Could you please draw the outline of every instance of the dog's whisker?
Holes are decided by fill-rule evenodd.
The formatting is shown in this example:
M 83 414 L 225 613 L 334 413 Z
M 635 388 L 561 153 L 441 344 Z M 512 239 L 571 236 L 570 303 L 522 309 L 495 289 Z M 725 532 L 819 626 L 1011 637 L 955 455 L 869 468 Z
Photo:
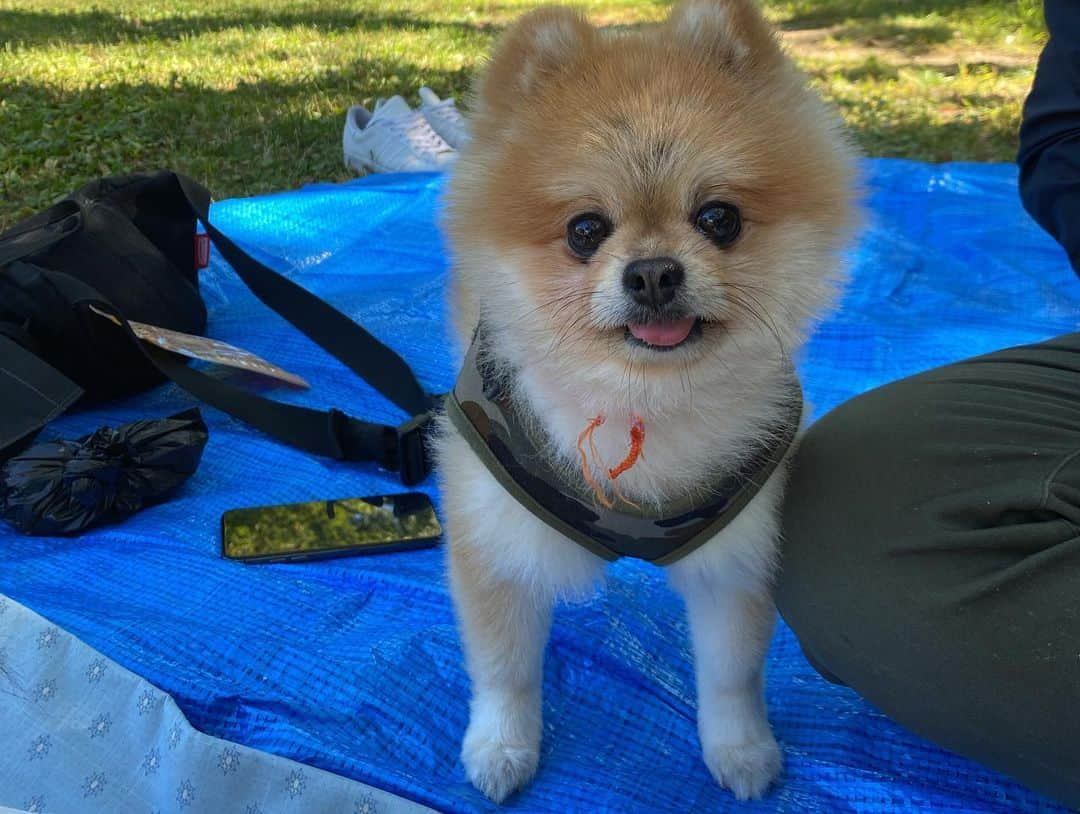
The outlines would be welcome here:
M 735 308 L 748 317 L 754 323 L 761 327 L 765 333 L 771 336 L 775 341 L 782 359 L 788 358 L 789 354 L 783 339 L 775 323 L 765 314 L 758 303 L 751 305 L 737 295 L 729 295 L 729 301 Z

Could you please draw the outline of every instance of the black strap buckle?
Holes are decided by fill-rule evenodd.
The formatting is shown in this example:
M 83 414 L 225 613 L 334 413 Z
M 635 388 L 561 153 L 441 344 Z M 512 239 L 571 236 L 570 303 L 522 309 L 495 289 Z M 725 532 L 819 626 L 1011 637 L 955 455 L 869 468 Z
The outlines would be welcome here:
M 411 486 L 420 482 L 430 473 L 432 466 L 425 436 L 427 429 L 434 417 L 434 411 L 429 411 L 413 418 L 395 428 L 395 451 L 394 456 L 399 477 L 405 486 Z

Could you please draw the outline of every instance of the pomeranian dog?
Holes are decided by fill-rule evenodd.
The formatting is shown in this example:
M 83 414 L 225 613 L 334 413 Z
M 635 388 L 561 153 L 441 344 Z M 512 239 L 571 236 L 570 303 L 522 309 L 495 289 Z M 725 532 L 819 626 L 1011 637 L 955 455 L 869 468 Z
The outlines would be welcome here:
M 527 13 L 502 36 L 477 82 L 471 108 L 472 139 L 454 168 L 447 195 L 446 226 L 452 261 L 450 317 L 462 352 L 483 324 L 487 359 L 554 468 L 594 491 L 600 503 L 650 508 L 704 494 L 766 437 L 800 396 L 789 359 L 814 320 L 833 299 L 843 274 L 839 255 L 855 223 L 855 158 L 838 122 L 782 51 L 752 0 L 684 0 L 661 25 L 636 31 L 602 31 L 565 7 Z M 555 601 L 589 594 L 601 579 L 605 560 L 544 522 L 505 489 L 458 430 L 444 419 L 437 446 L 449 536 L 450 582 L 473 692 L 461 756 L 471 783 L 497 802 L 529 782 L 537 770 L 541 732 L 542 660 Z M 723 531 L 666 569 L 671 583 L 685 600 L 695 657 L 699 733 L 705 763 L 717 782 L 742 799 L 761 796 L 781 769 L 782 758 L 764 709 L 763 662 L 776 617 L 770 589 L 778 562 L 778 512 L 785 467 L 781 464 Z M 626 459 L 617 483 L 604 463 Z

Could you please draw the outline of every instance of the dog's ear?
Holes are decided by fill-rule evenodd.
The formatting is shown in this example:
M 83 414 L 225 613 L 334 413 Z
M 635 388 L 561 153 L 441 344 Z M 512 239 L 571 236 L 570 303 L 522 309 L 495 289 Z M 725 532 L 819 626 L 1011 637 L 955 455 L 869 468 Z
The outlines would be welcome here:
M 672 12 L 666 24 L 675 38 L 687 47 L 705 55 L 710 61 L 721 67 L 736 70 L 766 70 L 782 63 L 783 55 L 770 26 L 764 18 L 754 0 L 683 0 Z
M 477 102 L 491 114 L 505 115 L 524 102 L 540 86 L 558 75 L 570 61 L 588 49 L 597 34 L 580 13 L 564 7 L 544 7 L 523 15 L 501 36 L 476 88 Z

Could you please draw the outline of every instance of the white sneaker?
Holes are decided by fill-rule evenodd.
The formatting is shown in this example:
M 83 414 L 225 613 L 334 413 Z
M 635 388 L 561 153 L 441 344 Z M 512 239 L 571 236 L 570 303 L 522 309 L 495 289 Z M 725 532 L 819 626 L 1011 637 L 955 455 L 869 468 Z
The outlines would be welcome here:
M 431 127 L 448 143 L 455 149 L 461 149 L 468 141 L 470 137 L 465 119 L 457 109 L 454 100 L 450 98 L 443 100 L 430 88 L 422 87 L 419 91 L 421 102 L 420 112 L 424 115 Z
M 428 121 L 420 112 L 412 110 L 400 96 L 396 96 L 377 104 L 373 114 L 360 105 L 348 109 L 343 135 L 344 162 L 346 166 L 361 171 L 390 172 L 430 171 L 442 169 L 456 158 L 455 150 L 434 131 Z

